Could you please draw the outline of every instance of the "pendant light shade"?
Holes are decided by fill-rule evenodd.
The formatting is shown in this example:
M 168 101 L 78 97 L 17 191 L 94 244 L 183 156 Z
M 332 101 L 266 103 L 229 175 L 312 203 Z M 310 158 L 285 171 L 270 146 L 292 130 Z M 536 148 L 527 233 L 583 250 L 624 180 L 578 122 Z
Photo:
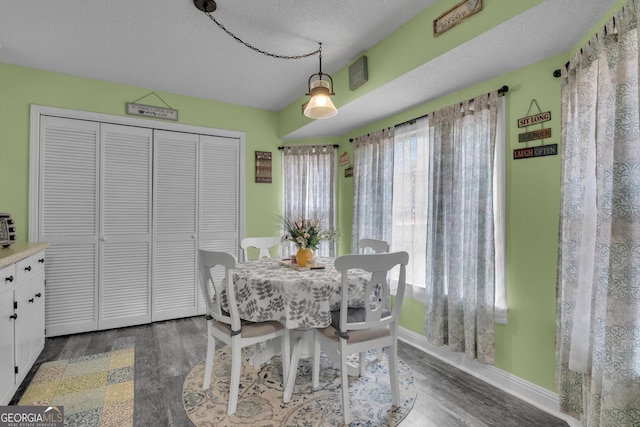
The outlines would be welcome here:
M 329 82 L 325 80 L 315 80 L 310 85 L 310 90 L 308 94 L 312 96 L 309 102 L 305 104 L 303 114 L 308 117 L 315 119 L 321 119 L 333 117 L 337 114 L 337 110 L 330 98 L 331 95 Z

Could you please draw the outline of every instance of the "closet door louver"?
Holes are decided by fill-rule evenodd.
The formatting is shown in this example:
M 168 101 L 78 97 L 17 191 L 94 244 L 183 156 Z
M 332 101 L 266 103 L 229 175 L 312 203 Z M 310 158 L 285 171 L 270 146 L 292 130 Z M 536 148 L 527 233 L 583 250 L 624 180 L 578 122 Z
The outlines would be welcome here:
M 40 234 L 37 240 L 50 242 L 51 246 L 47 250 L 47 262 L 45 267 L 47 300 L 45 312 L 47 335 L 52 336 L 97 329 L 98 323 L 97 315 L 98 209 L 98 181 L 97 176 L 100 123 L 51 117 L 42 117 L 40 125 L 40 162 L 39 201 L 40 209 L 38 217 Z
M 154 194 L 153 273 L 152 320 L 157 321 L 180 317 L 197 315 L 196 261 L 197 249 L 197 173 L 198 135 L 192 134 L 156 130 L 154 142 Z
M 99 314 L 100 330 L 136 324 L 147 323 L 151 320 L 150 300 L 151 290 L 151 228 L 152 204 L 151 200 L 152 172 L 152 143 L 153 131 L 149 129 L 109 124 L 102 124 L 101 201 L 100 264 L 100 279 Z

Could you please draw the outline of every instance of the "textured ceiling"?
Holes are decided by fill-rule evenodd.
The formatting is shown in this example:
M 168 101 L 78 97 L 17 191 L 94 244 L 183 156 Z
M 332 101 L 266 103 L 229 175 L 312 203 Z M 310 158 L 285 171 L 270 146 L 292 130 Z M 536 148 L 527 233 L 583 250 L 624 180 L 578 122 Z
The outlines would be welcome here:
M 307 90 L 307 77 L 318 70 L 318 57 L 295 60 L 274 59 L 255 52 L 241 45 L 226 34 L 188 0 L 55 0 L 0 0 L 0 62 L 19 65 L 274 111 L 278 111 L 297 99 Z M 614 4 L 616 0 L 547 0 L 540 5 L 344 106 L 334 118 L 314 121 L 285 137 L 296 138 L 337 135 L 435 98 L 568 50 Z M 362 53 L 434 2 L 429 0 L 218 0 L 215 16 L 226 28 L 260 49 L 282 55 L 297 55 L 315 50 L 323 42 L 323 71 L 331 74 L 348 65 Z

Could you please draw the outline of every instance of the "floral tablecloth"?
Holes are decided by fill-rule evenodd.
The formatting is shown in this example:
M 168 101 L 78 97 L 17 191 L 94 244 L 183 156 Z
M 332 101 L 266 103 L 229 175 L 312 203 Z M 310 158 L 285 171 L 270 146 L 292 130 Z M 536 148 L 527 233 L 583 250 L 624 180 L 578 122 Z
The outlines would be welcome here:
M 331 311 L 339 308 L 341 295 L 341 274 L 334 267 L 334 258 L 319 258 L 318 262 L 326 265 L 325 269 L 300 271 L 280 264 L 278 260 L 257 260 L 237 264 L 233 276 L 240 316 L 243 320 L 254 321 L 277 320 L 289 329 L 302 328 L 325 327 L 331 323 Z M 349 278 L 349 305 L 353 307 L 363 307 L 364 297 L 365 277 L 354 273 Z

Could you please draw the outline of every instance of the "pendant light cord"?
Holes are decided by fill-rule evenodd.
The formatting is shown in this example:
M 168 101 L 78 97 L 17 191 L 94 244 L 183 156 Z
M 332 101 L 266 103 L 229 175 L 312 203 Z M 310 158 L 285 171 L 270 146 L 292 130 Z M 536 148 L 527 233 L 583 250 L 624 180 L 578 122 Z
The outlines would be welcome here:
M 309 57 L 320 54 L 322 49 L 320 43 L 320 47 L 316 50 L 302 55 L 295 55 L 291 56 L 274 54 L 260 49 L 244 41 L 237 36 L 229 30 L 216 20 L 214 16 L 210 13 L 205 11 L 204 13 L 221 29 L 238 42 L 255 51 L 264 55 L 275 58 L 280 59 L 301 59 Z

